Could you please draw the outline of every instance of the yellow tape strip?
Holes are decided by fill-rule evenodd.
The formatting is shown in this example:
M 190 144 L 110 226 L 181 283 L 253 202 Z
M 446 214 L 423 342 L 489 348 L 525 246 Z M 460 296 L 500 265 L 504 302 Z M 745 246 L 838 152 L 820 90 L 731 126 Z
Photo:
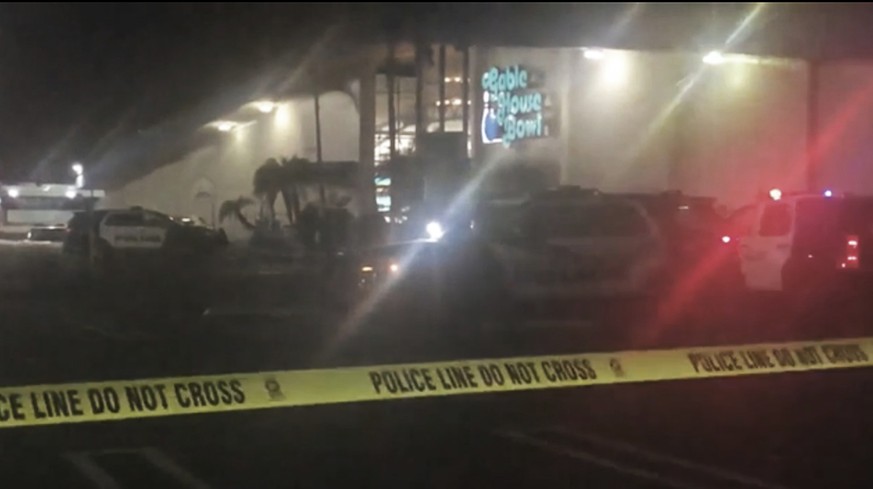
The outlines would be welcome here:
M 103 421 L 162 416 L 422 397 L 574 387 L 608 384 L 733 376 L 873 366 L 873 337 L 824 341 L 665 350 L 581 354 L 380 366 L 220 375 L 0 388 L 0 428 L 96 421 Z

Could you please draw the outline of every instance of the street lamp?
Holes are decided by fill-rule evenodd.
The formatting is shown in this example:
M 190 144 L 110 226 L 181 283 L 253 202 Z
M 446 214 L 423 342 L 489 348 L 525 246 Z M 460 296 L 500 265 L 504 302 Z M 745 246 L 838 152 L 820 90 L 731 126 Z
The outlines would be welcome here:
M 231 121 L 218 121 L 217 126 L 218 130 L 222 132 L 229 132 L 233 130 L 236 126 L 236 123 L 235 123 Z
M 271 101 L 267 100 L 263 100 L 255 103 L 258 110 L 262 113 L 269 113 L 273 111 L 275 107 L 275 103 Z
M 71 165 L 72 170 L 76 176 L 76 188 L 84 188 L 84 166 L 80 163 L 77 162 Z
M 90 191 L 90 198 L 86 199 L 85 202 L 89 225 L 88 241 L 89 262 L 92 273 L 95 268 L 97 257 L 96 251 L 97 237 L 94 222 L 94 193 L 93 188 Z M 74 162 L 71 166 L 72 171 L 76 176 L 75 187 L 79 189 L 84 188 L 84 166 L 79 162 Z M 67 198 L 75 198 L 76 194 L 69 189 L 67 193 Z
M 597 61 L 603 59 L 605 56 L 605 51 L 601 49 L 595 48 L 583 48 L 583 55 L 585 59 L 593 61 Z
M 711 51 L 703 57 L 703 62 L 707 64 L 714 65 L 718 65 L 724 63 L 726 60 L 724 55 L 719 51 Z

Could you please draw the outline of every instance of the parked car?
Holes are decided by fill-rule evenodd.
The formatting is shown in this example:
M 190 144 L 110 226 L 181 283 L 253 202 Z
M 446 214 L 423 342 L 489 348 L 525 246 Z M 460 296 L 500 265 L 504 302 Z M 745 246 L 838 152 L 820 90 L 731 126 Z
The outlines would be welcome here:
M 743 279 L 746 287 L 754 292 L 776 292 L 806 298 L 836 293 L 865 292 L 873 285 L 873 197 L 843 196 L 828 192 L 820 194 L 805 193 L 790 195 L 773 194 L 774 198 L 763 200 L 747 208 L 744 212 L 746 226 L 739 231 Z
M 96 240 L 96 254 L 102 260 L 108 260 L 118 254 L 136 254 L 160 252 L 166 255 L 185 255 L 210 253 L 228 244 L 224 230 L 216 230 L 192 222 L 188 222 L 154 211 L 135 207 L 128 209 L 114 209 L 96 210 L 89 216 L 89 212 L 77 212 L 69 222 L 63 248 L 64 253 L 83 256 L 89 255 L 90 245 L 90 233 L 94 231 Z

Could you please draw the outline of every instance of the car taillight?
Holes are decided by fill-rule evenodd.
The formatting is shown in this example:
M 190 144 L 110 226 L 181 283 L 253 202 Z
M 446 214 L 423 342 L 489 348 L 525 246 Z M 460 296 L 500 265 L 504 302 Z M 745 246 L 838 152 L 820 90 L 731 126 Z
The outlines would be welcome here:
M 860 267 L 859 246 L 859 237 L 856 235 L 846 235 L 846 249 L 844 258 L 839 262 L 839 268 L 844 269 L 857 269 Z

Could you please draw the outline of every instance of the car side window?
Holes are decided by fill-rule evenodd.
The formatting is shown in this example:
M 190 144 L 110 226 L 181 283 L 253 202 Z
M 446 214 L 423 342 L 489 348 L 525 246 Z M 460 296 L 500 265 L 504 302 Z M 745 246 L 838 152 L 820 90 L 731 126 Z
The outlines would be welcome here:
M 773 203 L 766 206 L 763 211 L 761 219 L 759 235 L 763 237 L 777 237 L 784 236 L 790 233 L 791 229 L 791 214 L 789 205 L 782 203 Z
M 143 223 L 143 217 L 141 213 L 116 213 L 110 215 L 106 218 L 105 225 L 113 227 L 128 227 L 141 226 Z
M 172 221 L 169 217 L 164 215 L 152 212 L 146 212 L 144 215 L 144 225 L 150 227 L 169 227 Z

